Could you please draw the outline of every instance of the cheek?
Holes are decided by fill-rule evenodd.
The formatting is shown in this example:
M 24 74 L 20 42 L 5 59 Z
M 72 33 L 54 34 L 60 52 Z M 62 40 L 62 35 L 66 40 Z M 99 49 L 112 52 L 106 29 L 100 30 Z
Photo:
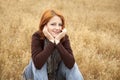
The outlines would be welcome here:
M 62 27 L 59 29 L 62 30 L 64 28 Z
M 61 32 L 63 28 L 64 27 L 60 27 Z
M 48 32 L 52 32 L 50 31 L 52 30 L 50 26 L 47 26 L 47 27 Z

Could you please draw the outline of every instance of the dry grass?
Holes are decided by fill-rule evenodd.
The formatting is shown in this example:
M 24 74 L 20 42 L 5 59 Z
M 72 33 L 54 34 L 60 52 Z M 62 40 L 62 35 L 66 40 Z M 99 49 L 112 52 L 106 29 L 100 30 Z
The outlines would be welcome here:
M 31 36 L 38 28 L 40 18 L 43 11 L 49 8 L 56 9 L 60 10 L 62 12 L 66 19 L 66 27 L 68 31 L 68 35 L 70 36 L 71 43 L 76 61 L 77 62 L 82 73 L 85 79 L 86 80 L 119 80 L 120 78 L 120 21 L 120 1 L 118 0 L 73 0 L 69 1 L 65 0 L 53 0 L 49 1 L 45 0 L 11 0 L 13 1 L 7 0 L 0 0 L 0 80 L 20 80 L 20 76 L 24 67 L 28 64 L 31 54 L 30 46 L 31 44 Z

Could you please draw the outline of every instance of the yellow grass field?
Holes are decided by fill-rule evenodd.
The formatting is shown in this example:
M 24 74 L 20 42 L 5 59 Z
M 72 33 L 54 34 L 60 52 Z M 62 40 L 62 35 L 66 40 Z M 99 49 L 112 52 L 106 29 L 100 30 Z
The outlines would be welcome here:
M 66 23 L 67 33 L 69 36 L 76 61 L 83 75 L 85 80 L 120 80 L 120 0 L 0 0 L 0 80 L 21 80 L 21 74 L 24 68 L 28 63 L 31 57 L 31 37 L 34 32 L 37 31 L 42 13 L 47 9 L 56 9 L 60 11 L 65 17 Z

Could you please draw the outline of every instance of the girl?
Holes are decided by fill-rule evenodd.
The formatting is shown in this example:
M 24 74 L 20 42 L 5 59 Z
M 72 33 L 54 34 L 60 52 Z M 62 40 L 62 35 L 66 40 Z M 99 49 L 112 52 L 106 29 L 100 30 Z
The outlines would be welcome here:
M 32 58 L 30 61 L 29 65 L 25 68 L 23 75 L 23 79 L 26 80 L 83 80 L 83 78 L 79 70 L 74 58 L 72 50 L 70 45 L 70 41 L 68 35 L 66 34 L 65 23 L 64 17 L 58 12 L 54 10 L 48 10 L 46 11 L 45 11 L 41 19 L 39 27 L 39 31 L 35 32 L 32 36 L 32 45 L 31 43 Z

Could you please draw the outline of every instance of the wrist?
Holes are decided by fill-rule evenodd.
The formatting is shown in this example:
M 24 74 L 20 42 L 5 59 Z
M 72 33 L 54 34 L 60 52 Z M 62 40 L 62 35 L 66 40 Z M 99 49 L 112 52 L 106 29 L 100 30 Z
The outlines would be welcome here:
M 54 43 L 54 40 L 48 40 L 53 43 Z
M 55 44 L 57 45 L 60 41 L 56 39 L 55 40 Z

